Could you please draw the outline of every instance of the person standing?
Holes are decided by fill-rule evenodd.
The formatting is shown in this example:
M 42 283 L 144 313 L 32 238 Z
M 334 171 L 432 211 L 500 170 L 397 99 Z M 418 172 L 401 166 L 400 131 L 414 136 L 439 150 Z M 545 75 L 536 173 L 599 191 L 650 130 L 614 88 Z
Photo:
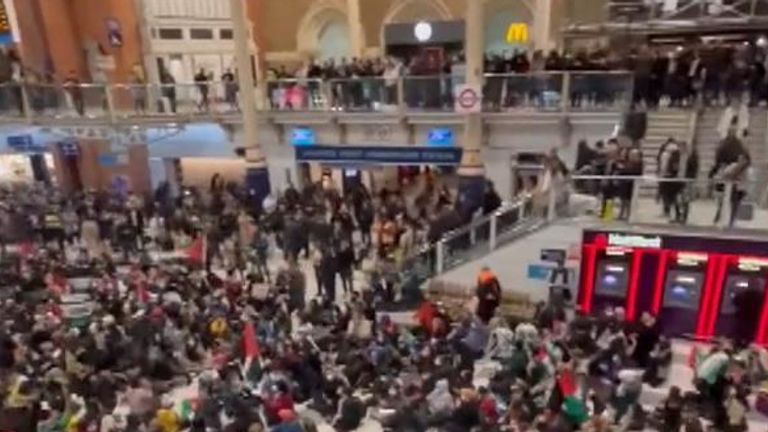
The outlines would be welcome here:
M 726 136 L 720 144 L 715 154 L 715 163 L 709 173 L 709 177 L 718 181 L 714 189 L 725 194 L 727 182 L 733 186 L 730 201 L 731 210 L 729 226 L 734 224 L 738 208 L 746 193 L 738 182 L 743 181 L 751 164 L 751 156 L 741 141 L 736 135 L 736 119 L 731 124 Z M 721 218 L 721 212 L 725 196 L 721 196 L 718 200 L 718 204 L 714 223 L 718 223 Z
M 476 292 L 477 302 L 476 314 L 486 325 L 494 315 L 496 309 L 499 305 L 501 300 L 501 288 L 497 278 L 493 272 L 487 267 L 483 267 L 478 275 Z
M 239 90 L 235 75 L 231 69 L 227 69 L 221 77 L 222 82 L 224 86 L 225 96 L 225 100 L 230 106 L 234 110 L 238 112 L 239 108 L 237 100 L 238 90 Z
M 200 68 L 199 72 L 194 76 L 194 80 L 198 89 L 200 95 L 200 99 L 197 105 L 199 111 L 210 111 L 209 92 L 209 77 L 204 68 Z

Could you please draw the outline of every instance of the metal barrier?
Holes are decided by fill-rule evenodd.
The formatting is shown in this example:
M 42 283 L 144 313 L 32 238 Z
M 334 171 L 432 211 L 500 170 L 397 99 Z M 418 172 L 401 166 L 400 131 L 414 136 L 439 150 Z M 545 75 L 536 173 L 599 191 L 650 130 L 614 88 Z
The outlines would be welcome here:
M 768 217 L 758 203 L 759 198 L 765 193 L 765 186 L 749 180 L 739 181 L 712 179 L 663 178 L 652 176 L 618 176 L 576 175 L 553 182 L 555 186 L 538 193 L 547 195 L 547 214 L 549 220 L 575 213 L 592 213 L 606 222 L 614 221 L 644 224 L 665 224 L 686 225 L 701 228 L 712 228 L 725 229 L 734 227 L 756 229 L 768 229 Z
M 239 103 L 244 93 L 235 82 L 208 82 L 147 84 L 133 83 L 93 83 L 81 84 L 65 83 L 13 82 L 0 84 L 0 117 L 8 119 L 46 120 L 60 118 L 101 118 L 114 121 L 124 118 L 154 116 L 211 116 L 240 113 Z M 259 102 L 260 109 L 266 111 L 417 112 L 422 111 L 454 112 L 454 95 L 458 87 L 466 82 L 462 75 L 409 76 L 401 77 L 366 77 L 343 79 L 282 79 L 264 82 L 264 89 L 255 88 L 253 95 Z M 485 112 L 515 110 L 568 111 L 608 109 L 621 110 L 629 104 L 633 89 L 633 74 L 626 72 L 538 72 L 529 74 L 485 74 L 482 86 L 482 107 Z

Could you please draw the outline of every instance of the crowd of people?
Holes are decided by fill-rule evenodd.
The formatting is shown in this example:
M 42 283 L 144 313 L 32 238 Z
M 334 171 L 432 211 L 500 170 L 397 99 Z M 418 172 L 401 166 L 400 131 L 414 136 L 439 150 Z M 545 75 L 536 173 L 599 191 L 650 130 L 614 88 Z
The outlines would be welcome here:
M 484 61 L 485 79 L 484 102 L 486 109 L 495 110 L 525 106 L 554 107 L 565 96 L 573 108 L 611 106 L 617 102 L 639 102 L 650 108 L 691 106 L 700 101 L 705 104 L 728 104 L 746 99 L 752 105 L 762 104 L 768 97 L 765 47 L 757 44 L 735 44 L 714 43 L 671 47 L 643 47 L 623 52 L 607 49 L 581 50 L 577 52 L 510 51 L 504 54 L 486 54 Z M 269 79 L 274 81 L 270 93 L 274 108 L 291 109 L 318 108 L 328 103 L 335 109 L 369 109 L 397 103 L 397 80 L 405 76 L 402 99 L 410 108 L 447 108 L 452 106 L 454 86 L 461 83 L 467 68 L 461 53 L 443 59 L 425 54 L 405 60 L 392 58 L 327 60 L 321 63 L 311 60 L 293 72 L 284 67 L 270 69 Z M 563 78 L 556 72 L 572 72 L 569 96 L 562 95 Z M 581 72 L 611 72 L 626 72 L 612 76 Z M 321 91 L 321 82 L 332 83 L 326 92 Z
M 399 279 L 401 266 L 423 242 L 465 222 L 449 190 L 427 175 L 417 193 L 382 190 L 374 196 L 362 186 L 343 195 L 329 184 L 313 184 L 300 191 L 289 187 L 269 209 L 252 203 L 237 184 L 225 184 L 216 175 L 208 191 L 189 189 L 175 198 L 166 184 L 149 197 L 98 191 L 66 195 L 45 186 L 3 188 L 0 198 L 3 282 L 0 291 L 0 429 L 17 431 L 158 430 L 247 430 L 255 424 L 287 431 L 296 417 L 292 404 L 312 399 L 314 407 L 333 421 L 340 399 L 355 389 L 336 370 L 348 361 L 336 358 L 349 343 L 358 343 L 365 353 L 373 335 L 392 325 L 376 317 L 378 305 L 420 300 L 418 289 L 409 291 Z M 174 391 L 191 383 L 197 388 L 194 416 L 182 418 L 174 409 Z M 315 270 L 317 291 L 308 294 L 304 263 Z M 364 287 L 352 275 L 358 268 L 366 270 Z M 335 292 L 338 278 L 345 293 Z M 284 262 L 276 272 L 275 261 Z
M 723 113 L 721 140 L 715 152 L 713 164 L 706 176 L 710 187 L 702 188 L 703 182 L 696 182 L 700 178 L 701 162 L 696 146 L 671 137 L 659 147 L 656 156 L 656 199 L 662 204 L 662 215 L 672 223 L 684 224 L 688 222 L 692 202 L 699 196 L 711 193 L 717 198 L 717 209 L 712 223 L 720 222 L 724 200 L 729 196 L 730 219 L 728 223 L 731 227 L 738 217 L 741 205 L 751 187 L 750 180 L 751 155 L 744 142 L 747 131 L 741 128 L 739 116 L 749 115 L 747 111 L 737 114 L 730 108 Z M 574 176 L 615 176 L 611 179 L 579 180 L 576 185 L 576 191 L 601 197 L 600 217 L 614 219 L 614 202 L 618 203 L 619 211 L 617 217 L 620 221 L 629 219 L 635 186 L 633 180 L 621 180 L 623 176 L 636 178 L 647 174 L 644 164 L 643 150 L 640 139 L 634 140 L 632 136 L 623 135 L 605 141 L 598 141 L 592 146 L 582 139 L 578 145 Z M 730 195 L 725 193 L 727 185 L 733 185 Z
M 151 199 L 95 191 L 72 195 L 37 187 L 2 192 L 3 285 L 0 289 L 0 429 L 18 431 L 242 431 L 311 432 L 320 420 L 339 431 L 351 431 L 372 420 L 392 431 L 605 431 L 618 430 L 703 431 L 702 417 L 709 417 L 716 431 L 745 431 L 746 395 L 762 364 L 739 356 L 733 344 L 724 343 L 695 356 L 696 391 L 683 393 L 674 386 L 657 413 L 649 412 L 638 402 L 643 382 L 660 386 L 671 361 L 671 347 L 654 317 L 645 314 L 636 322 L 627 322 L 621 307 L 593 317 L 577 312 L 574 318 L 562 302 L 541 303 L 532 321 L 502 316 L 503 288 L 490 268 L 479 273 L 475 294 L 464 311 L 449 313 L 436 298 L 420 302 L 412 322 L 397 322 L 384 310 L 397 298 L 397 271 L 387 272 L 374 263 L 362 287 L 348 272 L 351 267 L 366 267 L 361 261 L 391 261 L 421 240 L 411 231 L 434 231 L 438 216 L 454 208 L 450 192 L 428 186 L 414 199 L 392 190 L 373 195 L 360 188 L 343 194 L 324 184 L 286 190 L 272 208 L 251 207 L 236 184 L 225 185 L 215 177 L 207 193 L 189 191 L 174 199 L 167 188 L 159 188 Z M 304 263 L 315 269 L 318 290 L 309 293 Z M 334 292 L 337 277 L 342 280 L 344 295 Z M 486 206 L 499 204 L 488 190 Z M 419 228 L 419 219 L 431 222 L 429 228 Z

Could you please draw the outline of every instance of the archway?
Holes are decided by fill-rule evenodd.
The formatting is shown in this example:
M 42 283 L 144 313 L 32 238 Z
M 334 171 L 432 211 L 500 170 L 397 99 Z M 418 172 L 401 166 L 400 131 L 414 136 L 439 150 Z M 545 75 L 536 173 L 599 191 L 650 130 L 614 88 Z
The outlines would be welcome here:
M 431 21 L 450 20 L 452 17 L 450 10 L 443 0 L 401 0 L 393 4 L 385 16 L 383 23 L 384 25 L 394 23 L 410 23 L 422 20 Z
M 339 57 L 349 55 L 350 34 L 347 21 L 346 8 L 343 0 L 321 0 L 313 3 L 304 15 L 299 24 L 297 39 L 297 50 L 303 54 L 326 58 L 331 57 Z
M 335 19 L 326 24 L 318 36 L 318 40 L 315 55 L 320 60 L 333 59 L 337 60 L 343 57 L 347 57 L 350 52 L 350 33 L 348 24 L 345 20 Z
M 528 48 L 528 44 L 522 43 L 508 43 L 506 37 L 510 24 L 517 23 L 523 23 L 528 25 L 531 30 L 533 26 L 533 6 L 530 1 L 522 0 L 489 0 L 486 5 L 485 10 L 485 32 L 484 36 L 485 48 L 485 53 L 502 54 L 508 51 L 511 51 Z

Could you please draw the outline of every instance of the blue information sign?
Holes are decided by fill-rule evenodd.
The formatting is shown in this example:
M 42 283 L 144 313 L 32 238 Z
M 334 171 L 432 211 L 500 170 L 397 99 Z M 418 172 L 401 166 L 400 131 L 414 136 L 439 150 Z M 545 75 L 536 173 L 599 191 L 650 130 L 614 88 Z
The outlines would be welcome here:
M 13 136 L 7 136 L 7 144 L 9 148 L 16 152 L 23 153 L 41 153 L 47 150 L 46 146 L 44 145 L 35 144 L 32 135 L 17 135 Z
M 415 165 L 425 164 L 430 165 L 457 165 L 461 162 L 462 149 L 458 148 L 403 147 L 338 146 L 316 146 L 304 147 L 300 146 L 295 148 L 296 160 L 310 162 L 326 162 L 355 164 L 356 163 L 382 164 Z
M 312 128 L 298 127 L 291 130 L 291 144 L 295 146 L 312 146 L 316 144 L 316 137 L 315 132 Z
M 427 145 L 435 147 L 451 147 L 455 145 L 455 139 L 453 130 L 449 128 L 435 128 L 429 130 L 427 140 Z

